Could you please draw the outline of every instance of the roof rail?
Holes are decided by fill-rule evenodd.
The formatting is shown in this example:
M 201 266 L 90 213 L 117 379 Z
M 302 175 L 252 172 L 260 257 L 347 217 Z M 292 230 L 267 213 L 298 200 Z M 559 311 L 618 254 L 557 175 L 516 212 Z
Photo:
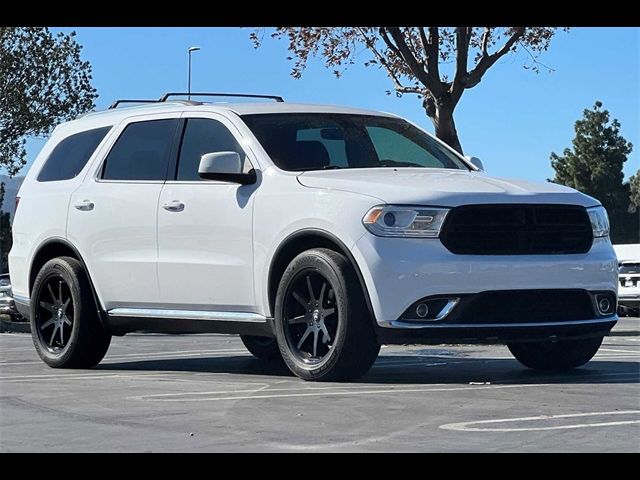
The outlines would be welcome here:
M 274 95 L 250 94 L 224 93 L 204 93 L 170 92 L 172 93 L 167 93 L 160 97 L 159 102 L 166 102 L 170 97 L 177 96 L 200 96 L 223 97 L 231 97 L 250 98 L 254 98 L 271 99 L 277 102 L 284 102 L 283 97 Z
M 119 99 L 115 101 L 107 108 L 109 109 L 113 109 L 117 108 L 120 104 L 143 103 L 156 103 L 160 102 L 157 100 L 153 100 L 147 99 L 143 100 L 135 99 Z

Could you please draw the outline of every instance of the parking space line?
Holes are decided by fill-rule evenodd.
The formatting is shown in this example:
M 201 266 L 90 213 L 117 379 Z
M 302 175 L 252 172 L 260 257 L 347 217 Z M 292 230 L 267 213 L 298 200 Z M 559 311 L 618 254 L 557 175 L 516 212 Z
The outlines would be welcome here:
M 486 425 L 508 423 L 546 421 L 560 419 L 591 417 L 597 416 L 601 417 L 619 415 L 636 415 L 640 414 L 640 410 L 627 410 L 625 411 L 614 411 L 551 415 L 543 415 L 531 417 L 525 417 L 502 419 L 483 420 L 477 421 L 452 423 L 440 425 L 439 429 L 469 432 L 511 432 L 540 431 L 574 429 L 640 424 L 640 419 L 636 420 L 614 421 L 609 422 L 583 423 L 538 427 L 504 428 L 491 427 L 487 428 L 471 426 L 474 425 Z
M 636 351 L 623 350 L 617 349 L 604 348 L 600 348 L 599 351 L 617 352 L 620 353 L 635 354 L 640 353 L 640 352 Z

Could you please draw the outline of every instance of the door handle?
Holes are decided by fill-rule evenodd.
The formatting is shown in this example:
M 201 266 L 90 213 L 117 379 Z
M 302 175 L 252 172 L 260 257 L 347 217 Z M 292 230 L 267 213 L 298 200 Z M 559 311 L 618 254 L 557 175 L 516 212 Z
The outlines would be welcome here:
M 89 200 L 84 200 L 74 205 L 75 208 L 81 211 L 90 211 L 94 209 L 94 203 Z
M 183 211 L 185 207 L 184 203 L 183 203 L 178 200 L 173 200 L 173 201 L 165 203 L 162 207 L 166 210 L 172 212 L 179 212 Z

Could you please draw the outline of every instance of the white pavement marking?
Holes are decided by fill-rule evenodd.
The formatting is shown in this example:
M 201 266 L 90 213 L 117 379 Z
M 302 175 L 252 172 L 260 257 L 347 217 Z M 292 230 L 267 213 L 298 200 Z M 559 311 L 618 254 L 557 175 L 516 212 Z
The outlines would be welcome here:
M 536 384 L 497 384 L 482 386 L 468 386 L 440 387 L 439 384 L 411 388 L 401 387 L 390 387 L 383 389 L 365 389 L 369 386 L 360 386 L 364 390 L 356 390 L 351 386 L 342 387 L 350 390 L 337 390 L 335 386 L 329 387 L 297 389 L 296 393 L 270 393 L 269 389 L 265 394 L 255 395 L 234 395 L 219 397 L 214 396 L 224 394 L 223 392 L 184 392 L 173 394 L 148 395 L 131 397 L 138 400 L 166 402 L 184 402 L 257 400 L 280 398 L 328 396 L 346 396 L 413 393 L 476 390 L 523 388 L 537 388 L 558 386 L 558 383 L 540 383 Z M 589 379 L 614 376 L 621 377 L 637 378 L 637 373 L 615 373 L 613 374 L 601 374 L 585 376 L 579 379 Z M 238 393 L 252 393 L 250 392 L 234 392 Z M 184 398 L 189 395 L 193 398 Z
M 622 350 L 618 349 L 600 348 L 599 351 L 617 352 L 620 353 L 635 354 L 640 353 L 640 352 L 636 351 Z
M 562 425 L 538 427 L 504 428 L 488 427 L 490 428 L 478 427 L 474 427 L 471 425 L 486 425 L 506 423 L 533 422 L 540 422 L 558 419 L 592 417 L 603 417 L 617 415 L 640 415 L 640 410 L 629 410 L 627 411 L 615 411 L 552 415 L 543 415 L 539 416 L 475 421 L 454 423 L 446 424 L 439 426 L 440 429 L 469 432 L 508 432 L 541 431 L 571 429 L 588 428 L 640 424 L 640 419 L 634 420 L 591 423 L 579 423 L 567 425 Z

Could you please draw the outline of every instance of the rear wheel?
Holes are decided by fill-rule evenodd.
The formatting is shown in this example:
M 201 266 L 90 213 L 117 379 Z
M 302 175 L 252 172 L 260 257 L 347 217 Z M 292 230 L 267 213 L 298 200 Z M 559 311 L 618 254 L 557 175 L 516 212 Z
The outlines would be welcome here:
M 345 257 L 331 250 L 319 248 L 303 252 L 292 261 L 283 274 L 277 293 L 275 305 L 275 322 L 277 339 L 281 354 L 290 370 L 296 375 L 306 380 L 349 380 L 361 376 L 373 365 L 380 349 L 360 284 L 350 263 Z
M 267 362 L 281 362 L 282 359 L 276 338 L 263 337 L 246 335 L 241 335 L 240 337 L 247 350 L 257 358 Z
M 31 332 L 36 351 L 45 363 L 54 368 L 90 368 L 99 363 L 107 352 L 112 335 L 101 326 L 88 277 L 79 261 L 70 257 L 60 257 L 51 260 L 44 265 L 38 274 L 32 290 L 31 307 Z
M 579 367 L 591 360 L 598 350 L 603 340 L 603 337 L 590 338 L 571 340 L 563 340 L 555 342 L 532 342 L 507 344 L 508 348 L 518 361 L 529 368 L 543 370 L 566 370 Z

